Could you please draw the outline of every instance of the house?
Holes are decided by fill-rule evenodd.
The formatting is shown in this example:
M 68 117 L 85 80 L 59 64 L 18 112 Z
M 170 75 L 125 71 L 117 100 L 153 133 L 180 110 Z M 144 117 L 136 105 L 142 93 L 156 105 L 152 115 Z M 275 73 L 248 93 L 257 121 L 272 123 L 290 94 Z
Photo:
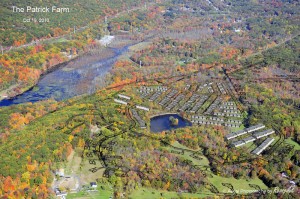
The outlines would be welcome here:
M 64 169 L 62 168 L 58 170 L 55 172 L 55 176 L 56 175 L 60 177 L 64 177 Z
M 66 198 L 66 197 L 68 193 L 66 192 L 61 192 L 55 195 L 62 198 Z
M 235 29 L 234 31 L 237 33 L 241 32 L 241 29 Z
M 57 196 L 61 198 L 65 198 L 67 196 L 67 192 L 63 191 L 62 192 L 59 188 L 55 188 L 54 191 L 56 195 Z
M 281 173 L 282 177 L 288 178 L 288 177 L 285 172 L 283 172 Z
M 297 184 L 293 181 L 289 181 L 290 184 L 295 185 Z
M 95 182 L 90 182 L 90 186 L 93 188 L 97 188 L 97 183 Z

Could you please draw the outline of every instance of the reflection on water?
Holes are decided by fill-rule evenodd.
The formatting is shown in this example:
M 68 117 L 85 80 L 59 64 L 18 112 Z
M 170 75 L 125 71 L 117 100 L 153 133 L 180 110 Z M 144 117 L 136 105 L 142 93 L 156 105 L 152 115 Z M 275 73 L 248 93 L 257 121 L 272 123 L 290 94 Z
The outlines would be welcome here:
M 59 101 L 65 99 L 84 94 L 89 94 L 94 93 L 98 86 L 104 84 L 104 79 L 106 74 L 107 74 L 118 57 L 128 50 L 128 46 L 119 49 L 115 48 L 111 49 L 114 51 L 114 55 L 110 57 L 93 63 L 76 66 L 75 67 L 69 64 L 64 67 L 58 69 L 42 77 L 34 89 L 29 90 L 13 99 L 7 99 L 0 101 L 0 106 L 8 106 L 14 104 L 18 104 L 28 102 L 34 102 L 47 99 L 54 99 Z
M 177 114 L 168 114 L 164 115 L 158 116 L 151 118 L 150 125 L 150 131 L 155 133 L 169 130 L 186 127 L 186 126 L 190 126 L 193 124 L 187 120 L 186 120 Z M 172 116 L 178 119 L 178 125 L 174 126 L 172 126 L 170 120 L 168 119 Z

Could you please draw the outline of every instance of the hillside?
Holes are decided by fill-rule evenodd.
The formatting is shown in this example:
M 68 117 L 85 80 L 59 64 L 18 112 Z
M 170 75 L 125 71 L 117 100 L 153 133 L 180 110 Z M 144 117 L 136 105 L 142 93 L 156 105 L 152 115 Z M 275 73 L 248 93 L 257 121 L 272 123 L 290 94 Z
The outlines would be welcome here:
M 146 1 L 138 0 L 124 0 L 120 1 L 98 0 L 91 0 L 87 3 L 83 0 L 64 0 L 60 1 L 50 0 L 41 1 L 37 0 L 26 1 L 16 0 L 11 1 L 9 0 L 4 0 L 0 2 L 0 19 L 1 17 L 0 26 L 1 31 L 0 34 L 0 45 L 7 46 L 12 46 L 10 45 L 18 46 L 36 39 L 47 37 L 53 37 L 73 31 L 74 25 L 77 29 L 98 20 L 103 20 L 105 16 L 110 16 L 122 11 L 141 5 L 141 3 Z M 27 6 L 36 7 L 50 7 L 50 12 L 26 12 Z M 69 12 L 61 13 L 51 12 L 52 6 L 56 6 L 58 8 L 69 8 Z M 25 9 L 24 13 L 18 12 L 13 12 L 12 6 L 16 6 Z M 31 22 L 23 22 L 24 17 L 26 19 L 31 19 Z M 42 22 L 44 18 L 49 19 L 49 22 Z M 33 17 L 34 18 L 41 22 L 32 22 Z
M 73 7 L 77 13 L 56 13 L 53 22 L 61 20 L 61 24 L 28 25 L 24 32 L 33 36 L 39 30 L 44 41 L 22 45 L 26 40 L 10 41 L 21 46 L 0 53 L 0 97 L 5 98 L 0 104 L 0 199 L 42 199 L 64 196 L 69 199 L 112 198 L 120 199 L 226 198 L 298 198 L 300 191 L 300 50 L 299 1 L 281 0 L 164 0 L 134 1 L 94 0 L 90 2 L 65 0 L 58 3 L 60 7 Z M 15 19 L 5 17 L 5 29 L 0 34 L 7 34 L 11 31 L 12 38 L 23 30 L 8 25 Z M 112 38 L 108 45 L 101 45 L 102 38 Z M 41 4 L 45 7 L 58 2 L 54 0 Z M 73 33 L 74 23 L 83 28 Z M 7 6 L 2 10 L 10 17 Z M 25 3 L 14 1 L 21 7 Z M 13 5 L 7 1 L 2 1 L 7 5 Z M 71 21 L 64 21 L 70 17 Z

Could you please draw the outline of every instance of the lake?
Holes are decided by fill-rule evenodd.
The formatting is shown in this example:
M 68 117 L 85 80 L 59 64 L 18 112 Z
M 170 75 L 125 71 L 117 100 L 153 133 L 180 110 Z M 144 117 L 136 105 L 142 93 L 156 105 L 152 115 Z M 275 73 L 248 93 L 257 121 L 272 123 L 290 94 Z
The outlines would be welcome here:
M 157 133 L 160 132 L 174 129 L 181 128 L 189 126 L 192 126 L 192 123 L 177 114 L 167 114 L 163 115 L 157 116 L 151 118 L 150 123 L 150 128 L 151 132 Z M 168 119 L 172 116 L 177 119 L 178 119 L 178 125 L 174 126 L 172 126 L 170 120 Z

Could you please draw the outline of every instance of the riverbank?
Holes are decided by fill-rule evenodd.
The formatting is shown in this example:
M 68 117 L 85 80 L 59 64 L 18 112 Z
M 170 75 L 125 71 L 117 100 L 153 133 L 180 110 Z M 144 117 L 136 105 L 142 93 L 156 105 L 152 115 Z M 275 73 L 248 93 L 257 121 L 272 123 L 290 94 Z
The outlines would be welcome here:
M 0 101 L 5 99 L 9 100 L 14 98 L 34 88 L 43 77 L 59 69 L 64 67 L 73 62 L 75 64 L 73 65 L 84 64 L 77 60 L 79 60 L 86 57 L 90 62 L 99 60 L 99 54 L 101 54 L 101 59 L 105 59 L 109 57 L 113 54 L 112 50 L 103 46 L 100 45 L 86 52 L 78 53 L 80 54 L 65 57 L 64 61 L 54 65 L 47 67 L 47 69 L 41 70 L 40 69 L 40 74 L 38 79 L 32 84 L 28 85 L 22 85 L 18 83 L 12 85 L 8 88 L 2 91 L 0 91 Z
M 18 89 L 18 92 L 14 92 L 15 95 L 11 95 L 0 102 L 0 106 L 9 106 L 15 104 L 20 104 L 30 102 L 32 103 L 48 99 L 53 99 L 59 101 L 86 94 L 91 94 L 111 83 L 112 77 L 110 74 L 115 62 L 120 59 L 121 56 L 126 55 L 130 46 L 140 42 L 140 41 L 122 38 L 120 39 L 116 39 L 112 44 L 107 47 L 99 46 L 90 50 L 86 50 L 85 53 L 64 62 L 56 65 L 41 73 L 39 80 L 25 89 L 24 90 Z
M 78 57 L 83 55 L 83 54 L 81 55 L 74 55 L 70 58 L 65 61 L 51 66 L 46 69 L 48 70 L 43 70 L 39 71 L 41 72 L 38 79 L 31 85 L 22 85 L 19 83 L 18 83 L 12 85 L 8 88 L 2 91 L 0 91 L 0 101 L 4 99 L 11 99 L 20 95 L 27 91 L 31 90 L 40 80 L 42 77 L 66 65 L 71 61 L 76 60 Z

